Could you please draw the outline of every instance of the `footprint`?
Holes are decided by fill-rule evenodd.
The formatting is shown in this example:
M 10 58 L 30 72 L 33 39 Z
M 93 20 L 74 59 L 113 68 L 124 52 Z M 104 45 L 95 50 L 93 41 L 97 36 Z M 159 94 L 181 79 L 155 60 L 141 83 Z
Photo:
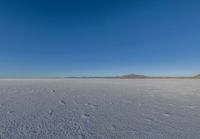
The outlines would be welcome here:
M 112 124 L 110 128 L 112 129 L 110 130 L 116 130 L 116 125 L 114 124 Z
M 169 112 L 167 112 L 162 115 L 168 117 L 170 116 Z
M 7 112 L 8 114 L 12 114 L 16 111 L 11 111 L 13 110 Z
M 170 103 L 169 106 L 173 106 L 175 105 Z
M 143 105 L 140 103 L 137 105 L 140 107 Z
M 65 105 L 67 103 L 63 100 L 60 100 L 59 103 L 61 105 Z
M 107 97 L 109 95 L 107 94 L 103 94 L 104 97 Z
M 128 100 L 124 100 L 122 101 L 126 104 L 132 104 L 132 101 Z
M 53 110 L 50 109 L 48 112 L 51 117 L 53 114 Z
M 195 106 L 190 106 L 192 105 L 186 107 L 190 109 L 195 109 Z
M 86 139 L 86 135 L 82 134 L 80 134 L 79 136 L 78 134 L 78 139 Z
M 149 117 L 145 119 L 149 122 L 153 122 L 155 120 L 151 117 Z
M 86 113 L 82 114 L 81 117 L 82 119 L 86 119 L 90 118 L 90 115 Z
M 88 103 L 87 103 L 84 105 L 92 108 L 94 109 L 98 106 L 96 104 Z
M 51 91 L 54 93 L 57 91 L 53 90 Z
M 37 134 L 39 133 L 35 130 L 31 131 L 34 133 L 32 134 Z
M 55 95 L 56 91 L 55 90 L 51 90 L 50 93 L 51 95 Z
M 41 131 L 41 129 L 40 128 L 36 128 L 36 129 L 31 130 L 31 133 L 35 135 L 39 135 Z

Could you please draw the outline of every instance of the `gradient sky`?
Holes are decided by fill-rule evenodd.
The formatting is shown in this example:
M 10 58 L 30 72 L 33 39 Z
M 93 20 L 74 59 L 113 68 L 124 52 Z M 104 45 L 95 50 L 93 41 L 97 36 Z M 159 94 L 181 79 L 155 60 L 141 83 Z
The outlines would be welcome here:
M 200 2 L 193 0 L 125 0 L 0 0 L 0 76 L 68 76 L 91 75 L 117 75 L 130 73 L 154 75 L 191 75 L 200 73 Z

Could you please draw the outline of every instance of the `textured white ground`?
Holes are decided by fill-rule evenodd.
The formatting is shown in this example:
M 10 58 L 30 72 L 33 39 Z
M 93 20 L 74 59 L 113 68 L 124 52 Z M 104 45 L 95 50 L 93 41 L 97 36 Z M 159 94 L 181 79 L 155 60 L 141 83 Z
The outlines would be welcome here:
M 151 80 L 129 80 L 107 79 L 0 79 L 0 139 L 200 139 L 200 80 L 159 80 L 155 79 Z

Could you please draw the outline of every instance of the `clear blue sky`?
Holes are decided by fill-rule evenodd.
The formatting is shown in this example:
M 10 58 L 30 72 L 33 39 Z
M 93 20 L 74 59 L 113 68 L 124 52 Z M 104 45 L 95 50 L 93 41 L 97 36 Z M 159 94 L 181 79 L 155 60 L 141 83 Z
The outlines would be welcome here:
M 190 75 L 200 73 L 200 2 L 193 0 L 0 0 L 0 76 L 68 76 L 91 75 L 117 75 L 130 73 L 154 75 Z

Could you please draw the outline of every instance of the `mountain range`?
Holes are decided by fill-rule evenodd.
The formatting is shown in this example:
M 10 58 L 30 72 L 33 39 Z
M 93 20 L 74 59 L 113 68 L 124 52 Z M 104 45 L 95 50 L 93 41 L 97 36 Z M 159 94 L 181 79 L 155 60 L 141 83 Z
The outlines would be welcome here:
M 193 76 L 149 76 L 145 75 L 133 74 L 125 74 L 127 75 L 115 76 L 88 76 L 72 77 L 65 77 L 68 78 L 102 78 L 117 79 L 200 79 L 200 74 Z

